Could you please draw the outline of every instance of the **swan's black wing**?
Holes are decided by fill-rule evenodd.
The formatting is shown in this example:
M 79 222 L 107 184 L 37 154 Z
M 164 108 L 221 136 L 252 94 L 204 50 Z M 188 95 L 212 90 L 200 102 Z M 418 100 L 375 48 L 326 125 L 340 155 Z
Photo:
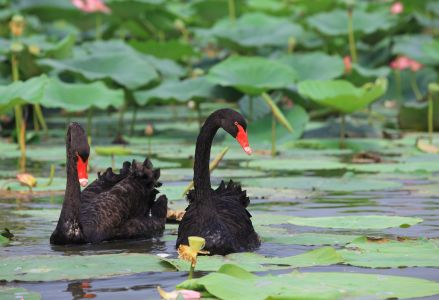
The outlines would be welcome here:
M 131 162 L 125 161 L 123 165 L 122 169 L 120 169 L 119 174 L 115 174 L 111 168 L 109 168 L 101 174 L 99 171 L 97 174 L 98 178 L 95 180 L 84 189 L 81 194 L 81 199 L 94 198 L 99 194 L 105 192 L 109 190 L 119 182 L 126 178 L 126 177 L 130 175 L 131 166 Z
M 151 210 L 155 205 L 155 199 L 158 192 L 156 188 L 161 185 L 158 181 L 160 174 L 160 170 L 153 168 L 148 159 L 142 164 L 133 162 L 127 176 L 108 190 L 98 194 L 94 197 L 81 199 L 80 216 L 80 221 L 84 236 L 87 242 L 97 242 L 105 240 L 125 238 L 132 238 L 132 236 L 122 236 L 121 232 L 125 231 L 121 228 L 126 228 L 127 224 L 133 223 L 135 219 L 147 222 L 151 216 Z M 166 218 L 166 213 L 163 218 L 159 218 L 163 224 L 161 228 L 156 232 L 145 233 L 144 236 L 149 236 L 160 235 L 163 231 Z M 162 200 L 157 205 L 161 207 L 166 205 L 166 201 Z M 147 228 L 143 225 L 137 228 Z
M 230 181 L 227 186 L 222 182 L 216 191 L 214 191 L 208 199 L 197 199 L 196 193 L 192 190 L 188 195 L 188 199 L 190 203 L 180 224 L 178 232 L 177 247 L 181 244 L 188 244 L 188 237 L 193 235 L 205 238 L 206 242 L 205 248 L 212 254 L 220 254 L 224 255 L 229 253 L 246 251 L 255 249 L 261 244 L 258 236 L 254 230 L 251 220 L 251 216 L 245 207 L 249 204 L 249 199 L 240 186 Z

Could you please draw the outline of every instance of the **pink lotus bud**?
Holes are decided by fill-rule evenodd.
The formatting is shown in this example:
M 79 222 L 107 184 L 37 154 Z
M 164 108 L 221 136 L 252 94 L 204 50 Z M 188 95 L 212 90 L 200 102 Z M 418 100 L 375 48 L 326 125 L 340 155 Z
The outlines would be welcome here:
M 403 12 L 404 11 L 404 7 L 402 3 L 398 1 L 398 2 L 393 3 L 390 9 L 391 14 L 399 14 Z
M 351 73 L 352 69 L 352 61 L 350 56 L 345 56 L 343 59 L 344 64 L 345 68 L 344 70 L 345 74 L 347 74 Z
M 422 64 L 421 64 L 418 62 L 414 60 L 411 60 L 411 62 L 410 67 L 413 72 L 416 72 L 422 68 Z
M 158 286 L 157 289 L 162 299 L 169 300 L 173 300 L 177 299 L 180 294 L 185 300 L 197 300 L 201 298 L 201 293 L 196 291 L 190 290 L 178 290 L 170 292 L 167 292 L 162 289 Z
M 101 12 L 104 13 L 110 13 L 111 9 L 105 5 L 105 3 L 100 0 L 71 0 L 73 5 L 84 12 L 89 13 Z
M 412 61 L 411 59 L 405 56 L 400 56 L 390 63 L 390 67 L 393 69 L 399 70 L 401 71 L 403 70 L 411 67 Z

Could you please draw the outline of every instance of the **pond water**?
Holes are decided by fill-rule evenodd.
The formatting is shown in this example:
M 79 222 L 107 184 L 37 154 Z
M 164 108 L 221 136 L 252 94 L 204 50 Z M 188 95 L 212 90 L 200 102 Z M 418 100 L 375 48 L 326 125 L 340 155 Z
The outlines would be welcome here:
M 349 166 L 322 165 L 321 169 L 308 162 L 313 160 L 346 163 L 351 151 L 299 149 L 281 149 L 281 156 L 275 159 L 292 159 L 305 165 L 291 163 L 286 169 L 275 165 L 272 169 L 260 169 L 248 168 L 242 162 L 246 157 L 239 152 L 239 148 L 232 148 L 218 170 L 213 173 L 213 183 L 218 184 L 221 178 L 227 179 L 231 176 L 247 189 L 251 199 L 250 211 L 256 224 L 263 216 L 287 215 L 293 217 L 317 217 L 336 216 L 381 215 L 422 218 L 422 222 L 416 225 L 381 229 L 334 229 L 282 224 L 273 221 L 262 235 L 264 241 L 256 253 L 268 256 L 281 257 L 296 255 L 321 247 L 290 243 L 269 242 L 270 229 L 282 228 L 284 234 L 291 234 L 308 232 L 393 238 L 399 237 L 428 238 L 439 238 L 439 196 L 436 192 L 438 171 L 404 173 L 387 171 L 371 173 L 359 172 L 361 177 L 355 177 L 346 185 L 336 180 L 353 174 L 346 170 Z M 63 165 L 58 164 L 56 171 L 61 191 L 30 200 L 23 198 L 3 198 L 0 202 L 0 226 L 9 228 L 16 235 L 16 240 L 0 249 L 0 258 L 35 255 L 86 255 L 121 253 L 132 253 L 167 254 L 175 258 L 177 253 L 174 247 L 176 238 L 177 224 L 167 224 L 164 236 L 156 239 L 106 242 L 98 245 L 82 245 L 54 246 L 49 244 L 49 238 L 56 224 L 63 197 L 62 192 L 64 182 Z M 43 299 L 82 299 L 86 298 L 113 299 L 160 299 L 155 287 L 159 285 L 166 290 L 174 290 L 176 285 L 187 278 L 187 272 L 150 272 L 100 279 L 40 282 L 0 282 L 0 286 L 17 287 L 40 293 Z M 181 152 L 174 154 L 163 148 L 161 154 L 153 159 L 162 169 L 163 192 L 169 194 L 171 208 L 184 208 L 186 204 L 180 196 L 192 175 L 190 167 L 192 162 L 185 153 L 192 153 L 193 149 L 185 149 L 185 145 L 181 143 L 172 150 L 179 148 Z M 406 276 L 439 281 L 439 269 L 427 267 L 385 268 L 372 269 L 340 264 L 300 268 L 300 272 L 348 272 Z M 430 159 L 422 154 L 410 155 L 401 154 L 401 145 L 384 151 L 384 156 L 406 161 L 426 162 Z M 36 159 L 28 162 L 30 172 L 39 176 L 47 176 L 51 159 L 43 161 Z M 13 171 L 16 165 L 16 159 L 2 159 L 2 172 Z M 63 156 L 62 134 L 55 144 L 61 160 Z M 111 164 L 111 159 L 99 161 L 93 172 Z M 256 154 L 254 160 L 271 160 L 270 155 Z M 377 182 L 389 183 L 389 187 L 383 188 L 368 186 Z M 293 268 L 268 272 L 273 274 L 291 272 Z M 196 127 L 190 129 L 189 140 L 196 136 Z M 146 141 L 131 142 L 130 147 L 136 148 Z M 218 143 L 229 146 L 233 141 L 227 139 Z M 329 245 L 337 250 L 345 245 Z M 203 276 L 206 272 L 196 272 L 195 277 Z M 292 180 L 284 187 L 282 180 Z M 274 177 L 275 184 L 266 180 Z M 424 299 L 438 299 L 436 295 Z M 323 179 L 336 181 L 325 183 Z M 214 149 L 211 156 L 218 152 Z M 160 147 L 167 141 L 161 141 Z

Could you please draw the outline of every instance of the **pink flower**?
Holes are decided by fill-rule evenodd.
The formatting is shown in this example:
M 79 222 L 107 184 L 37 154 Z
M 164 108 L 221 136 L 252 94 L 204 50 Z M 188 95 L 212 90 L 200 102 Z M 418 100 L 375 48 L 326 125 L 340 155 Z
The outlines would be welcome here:
M 351 73 L 352 67 L 352 61 L 350 56 L 345 56 L 343 59 L 344 65 L 345 67 L 344 72 L 345 70 L 345 74 L 347 74 Z
M 199 300 L 201 297 L 201 293 L 197 291 L 189 290 L 178 290 L 170 292 L 167 292 L 162 289 L 158 285 L 157 289 L 162 299 L 169 300 L 173 300 L 177 299 L 180 295 L 186 300 Z
M 393 69 L 402 71 L 402 70 L 410 68 L 414 73 L 422 68 L 422 64 L 405 56 L 401 56 L 397 58 L 390 63 L 390 67 Z
M 413 72 L 416 72 L 422 68 L 422 64 L 419 63 L 419 62 L 412 60 L 411 63 L 410 67 Z
M 111 9 L 105 5 L 105 3 L 100 0 L 71 0 L 73 5 L 84 12 L 89 13 L 101 12 L 104 13 L 110 13 Z
M 404 7 L 402 3 L 398 1 L 398 2 L 393 3 L 390 9 L 391 14 L 399 14 L 403 12 L 404 11 Z

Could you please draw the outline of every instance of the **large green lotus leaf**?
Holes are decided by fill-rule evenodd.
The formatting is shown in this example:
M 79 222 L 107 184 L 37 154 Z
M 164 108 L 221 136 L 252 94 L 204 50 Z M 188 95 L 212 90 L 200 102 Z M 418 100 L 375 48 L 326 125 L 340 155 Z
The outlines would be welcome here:
M 315 149 L 320 151 L 333 149 L 341 154 L 340 145 L 339 139 L 300 139 L 302 140 L 292 141 L 282 146 L 288 149 L 288 148 L 297 149 Z M 350 138 L 345 141 L 345 148 L 358 152 L 359 151 L 381 151 L 384 149 L 389 149 L 391 146 L 390 142 L 385 140 L 378 139 L 354 138 Z
M 217 84 L 224 86 L 232 86 L 245 93 L 252 95 L 258 95 L 270 89 L 284 88 L 294 83 L 297 77 L 294 71 L 290 68 L 279 63 L 260 57 L 254 57 L 232 56 L 211 68 L 207 77 L 208 79 Z
M 152 81 L 157 79 L 158 75 L 151 63 L 147 61 L 143 55 L 122 42 L 116 41 L 110 41 L 108 42 L 100 42 L 92 43 L 83 46 L 82 53 L 77 52 L 73 58 L 62 60 L 46 59 L 38 60 L 41 65 L 49 66 L 59 72 L 65 71 L 69 71 L 81 74 L 89 80 L 93 80 L 110 78 L 116 82 L 130 89 L 134 89 L 145 85 Z
M 322 170 L 333 170 L 342 169 L 346 168 L 346 165 L 328 157 L 328 158 L 320 160 L 289 159 L 279 159 L 255 160 L 243 163 L 241 163 L 242 166 L 246 166 L 252 168 L 257 168 L 268 171 L 273 170 L 301 171 Z
M 66 182 L 66 178 L 54 177 L 50 185 L 47 185 L 49 181 L 49 178 L 36 177 L 37 182 L 37 186 L 32 188 L 33 191 L 38 192 L 61 191 L 65 190 Z M 29 191 L 29 187 L 21 185 L 18 181 L 4 180 L 0 180 L 0 185 L 1 189 L 11 191 Z
M 312 233 L 300 233 L 291 235 L 285 234 L 280 235 L 276 234 L 275 235 L 271 235 L 267 233 L 266 235 L 260 235 L 263 241 L 269 243 L 284 244 L 291 245 L 305 245 L 309 246 L 320 245 L 318 246 L 327 245 L 344 245 L 354 240 L 359 237 L 354 235 L 334 234 Z
M 115 107 L 119 107 L 123 104 L 124 98 L 123 90 L 112 90 L 107 88 L 102 82 L 98 82 L 87 84 L 72 84 L 64 83 L 55 78 L 48 78 L 45 74 L 23 82 L 21 81 L 13 83 L 7 86 L 0 87 L 0 93 L 2 93 L 2 97 L 0 100 L 0 111 L 4 111 L 19 103 L 27 103 L 34 104 L 38 103 L 46 107 L 53 108 L 62 108 L 68 111 L 78 111 L 85 110 L 91 107 L 96 107 L 101 109 L 105 109 L 111 106 Z
M 381 239 L 375 240 L 362 237 L 347 245 L 345 249 L 338 251 L 344 258 L 346 264 L 363 267 L 380 268 L 418 267 L 439 267 L 439 241 L 430 239 L 406 240 L 402 239 L 397 241 L 393 240 Z
M 388 76 L 390 72 L 390 68 L 386 67 L 385 66 L 373 69 L 363 66 L 359 64 L 352 64 L 352 69 L 360 76 L 364 78 L 369 78 L 386 77 Z
M 62 108 L 68 111 L 80 111 L 95 107 L 101 109 L 106 109 L 110 107 L 120 108 L 124 102 L 124 94 L 122 89 L 112 90 L 106 87 L 104 83 L 100 82 L 96 82 L 88 84 L 82 84 L 78 83 L 74 84 L 67 84 L 55 79 L 51 79 L 45 88 L 43 97 L 40 102 L 43 106 L 50 108 Z
M 161 103 L 168 102 L 186 102 L 190 100 L 204 99 L 212 97 L 214 84 L 208 81 L 203 76 L 198 78 L 190 79 L 179 81 L 172 80 L 166 81 L 157 87 L 149 90 L 135 92 L 134 96 L 138 104 L 143 105 L 153 102 L 157 102 Z
M 298 91 L 303 96 L 309 98 L 318 103 L 338 110 L 344 113 L 352 113 L 367 106 L 385 93 L 387 89 L 387 79 L 380 78 L 373 84 L 367 84 L 360 88 L 356 87 L 349 82 L 343 80 L 321 81 L 312 81 L 314 80 L 303 81 L 298 84 Z
M 399 172 L 408 173 L 414 173 L 429 172 L 427 173 L 439 172 L 439 162 L 434 163 L 426 161 L 421 161 L 419 162 L 407 162 L 396 164 L 398 163 L 391 163 L 385 164 L 387 163 L 371 164 L 349 164 L 345 165 L 346 168 L 354 171 L 367 172 L 373 172 L 396 173 L 401 173 Z
M 260 271 L 281 269 L 295 267 L 303 267 L 336 264 L 342 262 L 342 257 L 333 248 L 325 247 L 306 252 L 298 255 L 286 257 L 267 257 L 257 254 L 248 252 L 231 254 L 224 256 L 214 255 L 216 256 L 199 256 L 196 265 L 196 270 L 201 271 L 217 271 L 224 263 L 236 263 L 248 270 L 253 272 Z M 189 262 L 179 259 L 163 259 L 178 270 L 184 271 L 189 270 L 190 264 Z
M 434 45 L 434 41 L 431 35 L 423 34 L 415 34 L 413 35 L 403 35 L 394 37 L 394 42 L 392 50 L 393 55 L 394 54 L 409 56 L 408 57 L 424 64 L 437 64 L 437 61 L 435 59 L 435 55 L 429 51 L 432 50 L 431 46 Z
M 0 287 L 0 299 L 18 299 L 35 300 L 39 300 L 41 299 L 41 295 L 37 292 L 35 292 L 29 291 L 23 288 L 12 287 L 8 287 L 4 286 L 6 287 Z
M 193 47 L 188 44 L 183 43 L 177 40 L 160 41 L 159 42 L 152 40 L 145 41 L 131 40 L 129 43 L 132 47 L 141 52 L 147 54 L 153 55 L 159 58 L 165 58 L 175 60 L 179 60 L 191 57 L 197 55 L 196 51 Z
M 282 46 L 287 47 L 288 43 L 288 39 L 293 37 L 298 41 L 303 34 L 303 30 L 301 26 L 292 23 L 286 18 L 269 16 L 261 13 L 248 13 L 243 15 L 233 23 L 227 18 L 218 21 L 210 31 L 216 37 L 230 41 L 244 47 Z
M 292 109 L 283 110 L 284 115 L 291 125 L 294 131 L 291 133 L 282 125 L 278 121 L 276 124 L 276 138 L 277 142 L 281 142 L 290 141 L 295 139 L 299 139 L 302 135 L 309 120 L 309 117 L 305 109 L 298 105 L 294 105 Z M 254 141 L 260 144 L 271 144 L 272 136 L 271 128 L 272 124 L 272 115 L 270 114 L 256 121 L 252 122 L 248 125 L 248 132 L 250 144 Z
M 4 246 L 8 244 L 9 243 L 9 239 L 1 235 L 0 236 L 0 246 Z
M 435 295 L 439 293 L 439 286 L 437 282 L 416 278 L 397 276 L 390 276 L 378 274 L 366 274 L 346 272 L 308 272 L 304 273 L 295 271 L 289 274 L 257 276 L 238 266 L 228 264 L 222 266 L 218 272 L 212 273 L 200 278 L 185 281 L 177 286 L 178 289 L 193 289 L 207 293 L 213 297 L 225 300 L 259 300 L 268 299 L 277 300 L 322 299 L 405 299 Z
M 81 256 L 77 255 L 65 256 L 41 255 L 42 256 L 13 256 L 0 258 L 0 279 L 8 281 L 16 280 L 25 281 L 44 281 L 67 280 L 72 280 L 94 278 L 102 278 L 145 272 L 156 272 L 171 271 L 173 270 L 163 264 L 158 256 L 147 254 L 124 253 L 124 254 L 89 255 Z
M 344 72 L 344 64 L 341 57 L 334 55 L 329 55 L 323 52 L 310 52 L 308 53 L 295 53 L 283 56 L 277 59 L 280 62 L 292 68 L 297 74 L 299 81 L 308 80 L 330 80 L 341 76 Z
M 437 65 L 439 64 L 439 40 L 436 40 L 429 43 L 427 43 L 422 46 L 422 50 L 424 54 L 424 55 L 428 57 L 428 60 L 432 62 L 432 64 Z
M 255 178 L 242 180 L 243 185 L 277 188 L 281 188 L 298 189 L 318 191 L 347 192 L 360 191 L 386 190 L 389 189 L 399 189 L 403 186 L 400 182 L 376 180 L 358 176 L 353 177 L 339 178 L 317 177 L 279 177 Z
M 324 34 L 333 36 L 338 35 L 348 35 L 348 14 L 346 10 L 341 10 L 337 9 L 330 12 L 324 12 L 311 16 L 307 20 L 308 24 Z M 370 34 L 378 30 L 386 30 L 393 26 L 396 17 L 390 15 L 387 11 L 366 12 L 361 10 L 354 10 L 353 15 L 353 28 L 355 32 L 359 32 L 367 34 Z
M 156 57 L 152 55 L 144 55 L 144 59 L 148 62 L 160 73 L 162 78 L 177 79 L 184 76 L 186 72 L 184 68 L 179 65 L 175 62 L 169 59 L 161 58 Z
M 52 147 L 37 146 L 29 145 L 26 150 L 26 157 L 34 161 L 39 161 L 56 163 L 60 163 L 65 162 L 66 157 L 66 153 L 65 146 L 50 146 Z M 8 146 L 9 150 L 0 152 L 0 158 L 6 159 L 15 158 L 19 158 L 21 155 L 18 145 L 14 145 L 14 147 L 9 147 Z M 12 143 L 8 145 L 13 145 Z
M 288 221 L 289 223 L 300 226 L 307 226 L 327 228 L 352 229 L 360 230 L 363 229 L 382 229 L 396 227 L 404 227 L 417 224 L 423 221 L 421 218 L 409 217 L 378 215 L 367 215 L 363 216 L 348 216 L 326 217 L 291 217 Z

